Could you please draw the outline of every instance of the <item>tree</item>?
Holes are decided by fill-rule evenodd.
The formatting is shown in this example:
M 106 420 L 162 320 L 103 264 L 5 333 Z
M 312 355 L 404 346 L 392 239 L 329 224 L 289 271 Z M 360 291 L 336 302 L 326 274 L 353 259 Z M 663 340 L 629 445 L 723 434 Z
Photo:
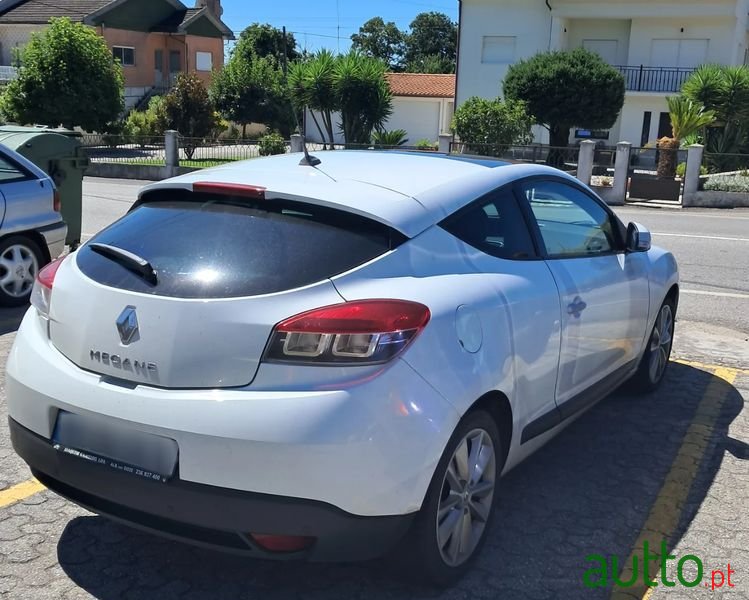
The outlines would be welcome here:
M 40 33 L 35 33 L 20 55 L 21 66 L 17 78 L 9 83 L 3 95 L 2 108 L 7 119 L 21 123 L 36 123 L 55 127 L 62 125 L 68 128 L 79 127 L 89 131 L 104 131 L 108 125 L 118 119 L 124 108 L 123 97 L 124 83 L 121 66 L 113 60 L 112 54 L 105 42 L 93 29 L 65 18 L 51 19 L 48 28 Z
M 667 97 L 667 101 L 672 127 L 672 136 L 658 139 L 659 157 L 657 169 L 658 176 L 671 178 L 675 177 L 677 165 L 677 153 L 682 139 L 700 131 L 715 121 L 715 112 L 706 110 L 703 106 L 683 96 Z
M 541 53 L 510 66 L 504 82 L 504 94 L 506 99 L 524 101 L 530 114 L 534 115 L 537 123 L 546 127 L 550 133 L 550 145 L 556 147 L 568 146 L 570 129 L 575 126 L 587 129 L 606 129 L 614 124 L 624 103 L 625 87 L 624 79 L 618 71 L 603 61 L 598 54 L 580 48 L 570 51 L 556 51 Z
M 503 102 L 499 99 L 489 100 L 477 97 L 471 97 L 456 110 L 453 120 L 452 129 L 466 145 L 468 152 L 491 156 L 501 156 L 508 146 L 519 144 L 529 144 L 533 138 L 531 130 L 533 123 L 533 117 L 529 115 L 523 102 L 510 100 Z
M 685 97 L 715 113 L 715 122 L 700 132 L 701 142 L 705 144 L 711 169 L 717 171 L 735 169 L 738 165 L 736 154 L 746 150 L 749 140 L 749 69 L 745 66 L 704 65 L 698 68 L 683 85 L 682 93 Z
M 422 65 L 439 66 L 441 72 L 452 74 L 455 70 L 458 30 L 457 25 L 447 15 L 437 12 L 425 12 L 417 15 L 410 25 L 410 32 L 406 37 L 406 43 L 405 60 L 408 70 L 414 69 L 418 72 L 425 72 Z
M 215 74 L 210 93 L 217 110 L 227 119 L 242 125 L 242 138 L 246 137 L 246 126 L 252 122 L 263 123 L 274 129 L 289 130 L 290 109 L 283 74 L 272 56 L 254 57 L 249 60 L 243 53 L 234 53 L 222 70 Z
M 295 106 L 299 109 L 309 108 L 314 122 L 324 142 L 333 148 L 334 138 L 333 114 L 340 111 L 341 121 L 339 125 L 347 144 L 369 144 L 373 131 L 382 129 L 392 111 L 392 93 L 384 75 L 388 67 L 383 61 L 365 56 L 354 50 L 346 55 L 336 57 L 327 50 L 321 50 L 310 60 L 293 65 L 289 73 L 289 93 Z M 319 114 L 319 121 L 315 113 Z
M 263 58 L 272 56 L 281 66 L 285 57 L 288 64 L 301 57 L 296 48 L 296 41 L 293 34 L 287 32 L 285 42 L 283 31 L 268 24 L 254 23 L 243 30 L 230 56 L 241 55 L 249 62 L 255 57 Z
M 334 142 L 333 113 L 341 107 L 334 85 L 336 58 L 329 50 L 321 50 L 307 61 L 295 63 L 290 69 L 288 79 L 289 93 L 294 104 L 299 110 L 310 109 L 313 121 L 319 132 L 324 143 L 329 140 L 332 149 Z M 317 119 L 315 112 L 319 113 L 322 124 Z
M 455 60 L 435 55 L 427 55 L 407 65 L 406 70 L 411 73 L 422 73 L 445 74 L 454 73 L 455 69 Z
M 360 28 L 358 33 L 351 36 L 352 48 L 369 57 L 379 59 L 387 63 L 390 69 L 397 72 L 403 69 L 402 62 L 405 49 L 405 35 L 392 21 L 387 23 L 380 17 L 374 17 L 363 24 Z
M 385 76 L 387 66 L 383 61 L 364 56 L 353 50 L 349 54 L 338 57 L 335 64 L 333 76 L 333 85 L 342 120 L 340 127 L 347 144 L 369 144 L 373 131 L 382 129 L 388 118 L 392 113 L 392 93 Z
M 165 96 L 163 108 L 166 128 L 178 131 L 184 139 L 183 146 L 188 159 L 192 158 L 195 150 L 202 139 L 210 135 L 216 124 L 216 118 L 214 106 L 201 79 L 194 73 L 187 74 L 181 73 L 178 77 L 172 90 Z

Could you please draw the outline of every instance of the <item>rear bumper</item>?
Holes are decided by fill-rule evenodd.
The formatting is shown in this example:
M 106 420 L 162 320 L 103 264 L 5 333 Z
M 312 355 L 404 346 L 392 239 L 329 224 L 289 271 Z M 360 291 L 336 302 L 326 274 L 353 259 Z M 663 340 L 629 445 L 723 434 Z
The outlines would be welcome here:
M 303 559 L 315 561 L 362 560 L 374 558 L 385 553 L 401 539 L 410 525 L 414 515 L 374 517 L 358 517 L 322 502 L 232 490 L 182 481 L 177 478 L 165 483 L 145 480 L 70 456 L 54 449 L 49 441 L 8 418 L 13 448 L 27 463 L 36 477 L 47 487 L 83 507 L 121 522 L 171 538 L 206 547 L 265 558 L 282 559 Z M 277 535 L 309 536 L 316 539 L 309 549 L 292 553 L 275 553 L 266 551 L 253 542 L 250 533 Z
M 376 517 L 414 513 L 419 510 L 436 465 L 459 418 L 455 410 L 403 361 L 396 361 L 377 377 L 328 386 L 313 383 L 292 385 L 304 374 L 279 372 L 275 365 L 262 365 L 254 386 L 209 390 L 177 390 L 122 384 L 76 367 L 53 346 L 46 335 L 46 324 L 31 308 L 24 319 L 9 356 L 5 383 L 9 417 L 45 440 L 51 440 L 60 411 L 97 420 L 127 432 L 150 434 L 175 441 L 178 448 L 178 471 L 181 482 L 272 496 L 306 499 L 330 505 L 355 516 Z
M 51 258 L 53 260 L 60 256 L 64 249 L 68 228 L 66 224 L 61 221 L 61 222 L 46 226 L 38 229 L 38 232 L 43 236 Z

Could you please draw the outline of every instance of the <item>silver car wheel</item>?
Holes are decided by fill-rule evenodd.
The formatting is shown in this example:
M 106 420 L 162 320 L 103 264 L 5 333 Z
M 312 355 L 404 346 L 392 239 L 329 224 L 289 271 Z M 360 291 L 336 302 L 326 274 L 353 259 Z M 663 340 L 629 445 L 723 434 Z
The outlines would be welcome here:
M 651 382 L 655 384 L 659 382 L 665 371 L 669 358 L 671 345 L 673 338 L 673 315 L 671 307 L 667 304 L 664 304 L 661 309 L 656 321 L 650 341 L 649 351 L 650 355 L 650 360 L 648 373 Z
M 452 567 L 458 566 L 469 559 L 480 542 L 490 514 L 495 490 L 496 464 L 495 448 L 490 435 L 484 429 L 474 429 L 462 438 L 450 460 L 443 481 L 436 519 L 437 540 L 442 558 L 446 564 Z
M 0 258 L 0 289 L 11 298 L 23 298 L 29 294 L 39 270 L 38 260 L 31 248 L 21 244 L 13 244 L 4 250 Z

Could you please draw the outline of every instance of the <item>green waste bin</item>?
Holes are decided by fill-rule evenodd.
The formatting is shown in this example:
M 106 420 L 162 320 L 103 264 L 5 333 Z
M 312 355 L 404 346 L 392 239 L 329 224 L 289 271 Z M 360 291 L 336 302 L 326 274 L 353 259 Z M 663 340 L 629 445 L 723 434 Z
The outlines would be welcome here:
M 14 150 L 38 166 L 52 178 L 60 195 L 62 216 L 68 227 L 66 243 L 74 249 L 80 242 L 82 231 L 82 196 L 83 174 L 89 163 L 81 144 L 81 135 L 77 132 L 65 129 L 55 129 L 35 127 L 0 126 L 0 143 Z

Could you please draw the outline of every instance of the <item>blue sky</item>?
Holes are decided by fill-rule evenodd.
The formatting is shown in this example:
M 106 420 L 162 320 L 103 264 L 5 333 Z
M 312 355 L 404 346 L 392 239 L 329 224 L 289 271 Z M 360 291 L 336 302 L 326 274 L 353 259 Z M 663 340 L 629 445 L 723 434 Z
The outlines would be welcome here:
M 360 25 L 372 17 L 380 16 L 386 21 L 394 21 L 402 29 L 406 29 L 414 16 L 421 12 L 430 11 L 444 12 L 457 22 L 457 0 L 379 0 L 375 1 L 349 0 L 274 0 L 268 1 L 222 0 L 224 22 L 237 32 L 254 22 L 269 23 L 280 28 L 285 25 L 289 31 L 293 32 L 300 47 L 314 50 L 325 47 L 334 50 L 346 51 L 350 45 L 350 36 L 358 31 Z

